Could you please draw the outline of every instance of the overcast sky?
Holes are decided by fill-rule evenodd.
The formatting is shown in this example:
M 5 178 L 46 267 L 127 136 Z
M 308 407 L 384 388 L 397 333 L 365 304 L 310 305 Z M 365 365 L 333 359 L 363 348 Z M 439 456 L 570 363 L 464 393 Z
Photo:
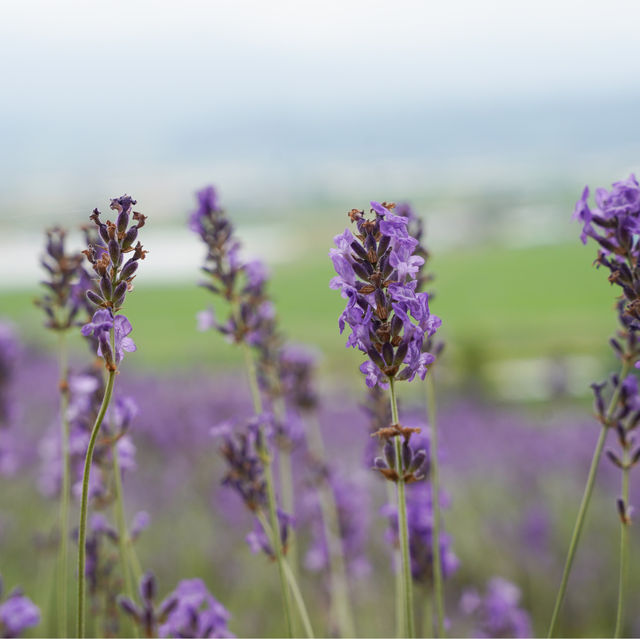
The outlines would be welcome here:
M 207 105 L 237 105 L 242 98 L 269 105 L 292 101 L 297 104 L 392 101 L 397 93 L 437 101 L 462 98 L 583 92 L 591 95 L 611 91 L 634 91 L 640 65 L 637 31 L 640 20 L 640 2 L 623 2 L 472 0 L 419 2 L 398 0 L 384 2 L 349 0 L 316 2 L 212 0 L 204 2 L 85 2 L 4 0 L 0 25 L 0 62 L 10 104 L 18 108 L 35 108 L 27 103 L 36 93 L 54 110 L 100 103 L 120 110 L 130 105 L 162 110 L 162 104 L 148 104 L 150 99 L 195 109 L 194 101 L 204 99 Z
M 323 153 L 339 155 L 352 142 L 357 149 L 379 137 L 388 146 L 408 140 L 413 126 L 418 144 L 431 144 L 432 138 L 419 136 L 429 127 L 425 109 L 460 109 L 482 113 L 475 130 L 503 105 L 561 103 L 589 105 L 595 118 L 599 102 L 614 104 L 616 131 L 624 130 L 624 117 L 615 112 L 617 101 L 638 98 L 637 79 L 640 75 L 639 2 L 437 0 L 431 2 L 336 0 L 313 2 L 217 0 L 179 2 L 4 0 L 0 8 L 0 70 L 3 90 L 0 102 L 1 170 L 0 199 L 13 202 L 34 197 L 33 180 L 64 193 L 80 175 L 84 184 L 94 179 L 90 173 L 139 176 L 151 167 L 190 171 L 197 162 L 207 171 L 234 163 L 243 167 L 276 157 L 292 161 L 296 144 L 322 148 Z M 450 120 L 431 117 L 432 129 L 463 130 Z M 259 157 L 253 146 L 268 128 L 270 135 Z M 564 120 L 554 125 L 560 133 L 566 128 Z M 573 106 L 564 112 L 570 125 Z M 339 124 L 339 145 L 332 136 Z

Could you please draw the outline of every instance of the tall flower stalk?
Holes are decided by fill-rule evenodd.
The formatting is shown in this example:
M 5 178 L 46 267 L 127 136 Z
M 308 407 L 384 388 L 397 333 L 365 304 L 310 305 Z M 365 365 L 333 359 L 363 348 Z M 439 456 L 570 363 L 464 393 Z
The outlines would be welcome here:
M 329 633 L 344 637 L 356 637 L 356 630 L 351 608 L 346 556 L 350 565 L 357 566 L 361 572 L 365 567 L 362 557 L 362 540 L 368 527 L 362 492 L 356 484 L 339 474 L 329 462 L 317 413 L 318 399 L 314 387 L 315 356 L 312 352 L 300 345 L 287 344 L 279 351 L 278 362 L 280 389 L 284 401 L 291 414 L 288 421 L 302 420 L 306 437 L 306 473 L 311 495 L 318 508 L 313 510 L 312 533 L 312 544 L 306 555 L 305 567 L 313 571 L 327 570 L 329 581 L 328 594 L 330 598 Z M 294 443 L 298 442 L 294 428 L 290 428 L 289 442 Z
M 570 543 L 560 585 L 550 623 L 548 636 L 552 637 L 555 631 L 594 487 L 597 473 L 609 430 L 618 428 L 621 408 L 619 399 L 624 398 L 623 385 L 632 367 L 637 367 L 640 350 L 640 185 L 632 174 L 627 180 L 614 183 L 610 192 L 602 188 L 597 189 L 595 199 L 597 208 L 591 209 L 588 202 L 589 188 L 585 188 L 576 205 L 573 217 L 583 223 L 581 239 L 585 245 L 589 237 L 599 245 L 596 264 L 609 270 L 609 282 L 620 287 L 622 293 L 617 304 L 619 327 L 617 336 L 609 341 L 614 353 L 621 363 L 620 375 L 614 375 L 608 383 L 592 385 L 596 400 L 596 413 L 601 424 L 601 429 L 594 453 Z M 607 408 L 603 396 L 603 391 L 608 385 L 611 395 Z
M 146 216 L 131 210 L 137 202 L 127 195 L 111 200 L 111 208 L 117 212 L 116 221 L 103 223 L 100 219 L 100 213 L 96 208 L 90 218 L 98 229 L 98 239 L 94 244 L 90 244 L 84 252 L 94 271 L 93 288 L 86 293 L 87 297 L 97 308 L 90 322 L 83 326 L 82 334 L 86 336 L 92 335 L 98 342 L 97 355 L 103 358 L 107 372 L 107 380 L 101 405 L 91 432 L 83 470 L 78 541 L 78 588 L 77 637 L 85 637 L 85 594 L 86 538 L 89 484 L 93 453 L 101 426 L 112 398 L 116 373 L 125 353 L 137 350 L 133 341 L 129 336 L 132 328 L 126 316 L 119 314 L 127 294 L 133 287 L 132 283 L 141 259 L 145 258 L 146 252 L 139 241 L 135 244 L 139 230 L 145 224 Z M 122 567 L 126 580 L 126 566 Z
M 376 432 L 384 447 L 384 458 L 376 458 L 376 469 L 388 480 L 397 484 L 398 536 L 400 544 L 402 582 L 403 636 L 414 637 L 415 633 L 405 490 L 405 485 L 424 478 L 423 467 L 426 461 L 426 452 L 422 450 L 414 454 L 409 443 L 412 435 L 418 430 L 402 426 L 398 415 L 395 384 L 399 381 L 411 381 L 417 376 L 424 379 L 435 356 L 423 350 L 426 340 L 435 333 L 442 322 L 429 311 L 427 292 L 416 292 L 418 268 L 424 263 L 424 258 L 414 253 L 419 242 L 408 233 L 408 218 L 392 213 L 396 205 L 371 202 L 370 213 L 354 209 L 348 215 L 356 230 L 355 234 L 348 229 L 334 239 L 336 247 L 329 252 L 337 275 L 331 280 L 330 287 L 341 291 L 348 304 L 339 319 L 340 333 L 348 324 L 351 330 L 346 346 L 357 348 L 368 357 L 360 367 L 369 387 L 378 386 L 389 390 L 392 423 Z
M 293 636 L 291 589 L 299 596 L 299 591 L 293 574 L 287 566 L 282 533 L 289 534 L 289 516 L 279 516 L 272 471 L 273 456 L 264 426 L 265 416 L 258 374 L 252 348 L 260 353 L 271 348 L 275 333 L 275 314 L 273 305 L 265 294 L 266 271 L 260 262 L 244 262 L 240 256 L 240 242 L 234 237 L 233 226 L 219 205 L 216 190 L 210 185 L 197 193 L 198 207 L 191 215 L 188 226 L 201 237 L 208 248 L 203 271 L 209 276 L 203 286 L 211 292 L 222 297 L 230 306 L 230 315 L 225 323 L 217 322 L 212 309 L 201 313 L 198 319 L 201 330 L 214 327 L 231 341 L 242 346 L 254 407 L 256 433 L 253 439 L 258 462 L 261 488 L 258 497 L 251 492 L 251 500 L 246 497 L 245 486 L 235 483 L 246 504 L 259 519 L 262 532 L 269 538 L 269 548 L 278 566 L 287 634 Z M 301 596 L 295 597 L 302 620 L 309 621 Z M 235 450 L 229 439 L 223 451 L 231 464 L 230 451 Z M 269 518 L 263 519 L 263 507 L 265 507 Z M 312 631 L 308 625 L 307 634 Z
M 81 253 L 65 253 L 66 232 L 58 226 L 46 231 L 45 253 L 41 259 L 41 263 L 48 276 L 42 283 L 46 287 L 46 291 L 35 303 L 44 311 L 46 318 L 45 326 L 58 335 L 58 344 L 60 408 L 60 441 L 62 472 L 62 483 L 60 495 L 60 537 L 58 559 L 57 608 L 58 632 L 61 637 L 67 636 L 69 509 L 70 489 L 69 422 L 68 414 L 69 402 L 69 373 L 67 343 L 67 336 L 71 328 L 77 324 L 78 314 L 88 303 L 85 299 L 81 281 L 84 274 L 82 266 L 83 257 Z
M 433 560 L 433 592 L 437 637 L 445 636 L 444 620 L 445 616 L 443 578 L 440 532 L 441 525 L 439 459 L 436 400 L 432 367 L 425 379 L 425 387 L 428 418 L 431 436 L 430 457 L 430 481 L 434 497 L 432 501 L 432 507 L 433 527 L 431 540 Z M 418 242 L 414 253 L 423 259 L 423 263 L 419 265 L 416 275 L 417 286 L 416 290 L 421 291 L 425 290 L 425 285 L 433 280 L 433 275 L 426 272 L 426 267 L 430 254 L 422 242 L 424 231 L 422 220 L 406 202 L 396 207 L 395 213 L 407 218 L 407 226 L 409 234 Z M 442 351 L 445 345 L 441 340 L 436 343 L 429 335 L 423 345 L 423 350 L 432 353 L 437 357 Z

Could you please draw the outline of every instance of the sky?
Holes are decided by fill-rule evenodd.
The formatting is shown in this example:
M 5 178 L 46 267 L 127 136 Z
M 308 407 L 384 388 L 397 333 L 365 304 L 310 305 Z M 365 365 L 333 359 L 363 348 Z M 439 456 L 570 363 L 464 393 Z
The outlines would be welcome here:
M 0 70 L 3 80 L 3 98 L 0 102 L 0 215 L 5 219 L 38 211 L 83 208 L 100 193 L 131 190 L 151 196 L 155 205 L 177 206 L 194 188 L 211 179 L 223 182 L 232 201 L 260 205 L 265 189 L 288 206 L 301 192 L 327 194 L 379 184 L 409 190 L 415 179 L 430 173 L 430 184 L 487 175 L 496 182 L 509 166 L 564 167 L 595 174 L 613 164 L 602 180 L 631 165 L 640 145 L 634 118 L 640 97 L 635 80 L 640 73 L 639 2 L 400 1 L 382 2 L 353 0 L 313 2 L 270 1 L 98 2 L 3 1 L 0 11 Z

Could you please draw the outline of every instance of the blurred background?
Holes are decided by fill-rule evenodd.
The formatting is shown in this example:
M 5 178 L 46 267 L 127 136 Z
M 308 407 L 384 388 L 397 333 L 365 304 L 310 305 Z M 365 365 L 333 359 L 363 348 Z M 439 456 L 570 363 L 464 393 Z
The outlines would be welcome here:
M 597 429 L 590 419 L 590 382 L 602 379 L 615 364 L 606 342 L 615 329 L 614 290 L 592 264 L 596 251 L 579 243 L 579 226 L 569 218 L 585 184 L 606 187 L 640 168 L 639 91 L 634 82 L 640 72 L 639 5 L 633 2 L 413 2 L 335 1 L 296 3 L 283 0 L 163 3 L 114 1 L 104 4 L 42 1 L 4 2 L 0 24 L 0 69 L 3 85 L 0 121 L 0 318 L 12 322 L 32 361 L 51 356 L 55 344 L 32 301 L 38 293 L 44 228 L 59 224 L 77 230 L 95 206 L 107 212 L 109 199 L 127 192 L 138 199 L 137 209 L 149 216 L 143 244 L 150 250 L 127 304 L 139 352 L 127 358 L 127 368 L 141 379 L 181 379 L 187 389 L 193 370 L 227 381 L 241 375 L 240 356 L 217 335 L 196 332 L 195 313 L 210 304 L 208 293 L 197 286 L 204 249 L 185 225 L 197 189 L 212 182 L 243 239 L 245 255 L 265 259 L 272 273 L 271 289 L 286 335 L 317 348 L 322 392 L 356 411 L 365 398 L 357 354 L 346 350 L 336 327 L 343 300 L 327 286 L 333 270 L 327 256 L 333 237 L 347 226 L 347 210 L 368 207 L 369 200 L 409 202 L 424 220 L 434 282 L 432 310 L 443 318 L 442 336 L 448 344 L 437 377 L 446 413 L 454 423 L 461 400 L 482 405 L 485 426 L 500 420 L 506 431 L 493 431 L 497 444 L 516 435 L 520 419 L 552 438 L 551 430 L 567 423 L 566 449 L 576 450 L 567 432 L 587 441 L 575 461 L 576 485 L 527 486 L 535 506 L 545 503 L 557 543 L 549 561 L 554 590 L 574 509 L 561 524 L 563 496 L 579 489 Z M 515 498 L 495 476 L 493 515 L 482 518 L 482 496 L 468 494 L 455 469 L 445 469 L 452 495 L 452 520 L 474 521 L 486 535 L 495 534 L 493 517 Z M 530 609 L 537 600 L 536 628 L 542 633 L 552 596 L 532 585 L 531 572 L 513 557 L 499 561 L 507 576 L 519 581 Z M 593 609 L 587 625 L 568 626 L 574 632 L 607 632 L 606 619 Z M 480 542 L 461 540 L 463 577 Z M 486 578 L 492 568 L 482 565 L 466 576 Z M 614 489 L 601 495 L 604 512 L 609 512 Z M 5 533 L 7 549 L 27 542 Z M 418 390 L 407 389 L 407 401 L 419 401 Z M 73 232 L 70 246 L 80 247 L 80 232 Z M 35 567 L 22 581 L 38 581 Z M 76 358 L 86 357 L 78 338 Z M 517 470 L 520 451 L 510 461 Z

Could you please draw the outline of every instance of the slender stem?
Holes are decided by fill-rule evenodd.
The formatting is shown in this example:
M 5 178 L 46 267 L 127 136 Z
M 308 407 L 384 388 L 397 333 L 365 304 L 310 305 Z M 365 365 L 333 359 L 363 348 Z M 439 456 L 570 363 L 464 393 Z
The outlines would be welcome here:
M 78 599 L 77 622 L 77 634 L 80 639 L 84 638 L 85 626 L 85 588 L 86 534 L 89 479 L 95 445 L 100 428 L 113 393 L 116 371 L 109 371 L 107 383 L 102 403 L 92 430 L 84 465 L 78 543 Z
M 313 639 L 314 635 L 307 610 L 305 603 L 297 583 L 296 578 L 289 564 L 283 556 L 282 564 L 283 573 L 294 596 L 302 622 L 308 637 Z M 258 510 L 256 515 L 273 546 L 275 537 L 273 530 L 274 530 L 262 511 Z
M 288 579 L 290 587 L 297 605 L 304 628 L 308 638 L 313 639 L 314 635 L 307 609 L 295 576 L 289 564 L 285 559 L 283 563 L 286 575 Z
M 280 485 L 283 510 L 294 517 L 295 503 L 292 464 L 292 456 L 291 451 L 287 448 L 281 447 L 278 458 L 279 464 Z M 288 560 L 295 575 L 298 575 L 297 539 L 294 530 L 291 530 L 288 545 Z M 283 423 L 286 418 L 286 410 L 283 397 L 280 396 L 274 399 L 274 412 L 277 420 Z
M 270 526 L 274 533 L 272 537 L 272 543 L 278 566 L 282 595 L 284 616 L 288 636 L 293 638 L 293 633 L 291 609 L 291 596 L 284 569 L 284 558 L 281 540 L 276 501 L 271 464 L 272 460 L 263 430 L 260 426 L 260 433 L 259 441 L 261 449 L 259 454 L 263 462 L 267 496 Z M 247 345 L 243 341 L 242 345 L 253 401 L 255 414 L 259 416 L 262 412 L 262 401 L 258 384 L 255 363 Z M 263 528 L 267 531 L 266 522 L 261 521 Z
M 599 465 L 609 428 L 609 422 L 612 416 L 619 398 L 623 381 L 630 369 L 632 363 L 625 358 L 622 365 L 618 384 L 612 395 L 595 449 L 588 476 L 569 547 L 565 565 L 548 632 L 548 638 L 552 637 L 555 631 L 560 611 L 565 595 L 570 573 L 591 498 Z
M 630 463 L 627 445 L 623 447 L 622 492 L 622 498 L 624 502 L 625 512 L 625 518 L 621 517 L 620 541 L 619 589 L 616 622 L 614 637 L 620 637 L 623 629 L 624 621 L 624 608 L 627 577 L 629 537 L 629 522 L 627 519 L 627 515 L 629 500 L 629 483 Z
M 258 383 L 256 367 L 248 345 L 243 342 L 241 344 L 246 366 L 248 379 L 254 408 L 254 412 L 258 417 L 263 411 L 261 394 Z
M 399 476 L 397 483 L 398 513 L 398 531 L 402 563 L 403 598 L 405 625 L 405 636 L 411 638 L 415 637 L 415 628 L 413 610 L 412 578 L 411 571 L 406 503 L 404 473 L 402 462 L 402 445 L 400 436 L 395 436 L 396 469 Z M 394 384 L 394 380 L 390 377 L 389 384 L 392 419 L 393 424 L 399 423 L 397 404 Z
M 118 534 L 118 544 L 125 591 L 128 598 L 132 600 L 134 599 L 135 586 L 133 573 L 134 571 L 131 562 L 132 557 L 128 552 L 128 546 L 130 543 L 130 537 L 127 529 L 124 505 L 122 483 L 117 446 L 117 442 L 112 445 L 112 455 L 115 491 L 115 512 Z M 138 631 L 137 624 L 130 624 L 133 628 L 135 635 L 138 636 Z
M 425 603 L 423 611 L 423 637 L 431 637 L 433 634 L 433 604 L 431 592 L 427 592 L 425 598 Z
M 328 549 L 331 587 L 330 593 L 332 617 L 336 618 L 338 635 L 342 637 L 356 637 L 356 630 L 351 609 L 348 581 L 341 535 L 339 514 L 334 492 L 328 481 L 322 481 L 318 487 L 319 497 L 323 520 L 325 537 Z M 324 464 L 326 459 L 326 454 L 321 431 L 317 419 L 313 418 L 310 422 L 310 426 L 308 430 L 310 449 L 314 451 L 314 456 Z
M 426 380 L 427 410 L 431 429 L 430 462 L 433 517 L 433 532 L 432 539 L 434 598 L 436 617 L 436 628 L 438 637 L 445 637 L 444 618 L 443 580 L 440 547 L 440 527 L 441 515 L 439 499 L 438 440 L 436 403 L 433 377 L 432 373 L 428 373 Z
M 58 568 L 57 608 L 58 632 L 60 637 L 67 637 L 68 591 L 68 549 L 69 527 L 70 473 L 69 446 L 69 426 L 68 411 L 69 399 L 68 376 L 69 372 L 66 336 L 66 331 L 60 331 L 59 336 L 60 401 L 61 434 L 62 468 L 62 477 L 60 511 L 60 542 Z
M 400 548 L 393 548 L 394 584 L 395 610 L 395 635 L 398 639 L 404 635 L 405 619 L 403 601 L 403 578 L 401 568 L 401 557 Z M 389 482 L 385 482 L 387 490 L 387 499 L 389 504 L 393 504 L 395 497 L 393 485 Z M 396 409 L 396 420 L 397 418 L 397 407 Z M 394 410 L 392 404 L 392 411 Z
M 142 570 L 140 562 L 137 555 L 133 541 L 130 536 L 128 539 L 128 548 L 130 556 L 130 564 L 132 571 L 134 579 L 134 584 L 139 584 L 141 580 L 142 576 Z
M 403 575 L 401 569 L 401 553 L 399 547 L 393 547 L 394 578 L 395 616 L 395 637 L 400 638 L 404 636 L 405 616 L 403 592 L 404 588 L 403 583 Z M 385 482 L 387 487 L 387 499 L 389 504 L 393 503 L 395 499 L 395 493 L 393 485 L 389 482 Z

